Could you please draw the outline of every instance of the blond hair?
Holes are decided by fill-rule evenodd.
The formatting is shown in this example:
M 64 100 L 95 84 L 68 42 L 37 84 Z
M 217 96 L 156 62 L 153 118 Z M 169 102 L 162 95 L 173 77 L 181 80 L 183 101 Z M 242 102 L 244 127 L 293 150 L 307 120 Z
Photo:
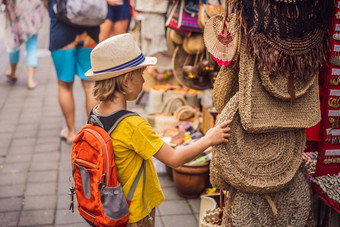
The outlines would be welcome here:
M 115 92 L 119 92 L 125 95 L 126 93 L 126 87 L 123 82 L 125 74 L 119 76 L 104 80 L 96 81 L 94 86 L 93 93 L 94 98 L 98 101 L 112 101 L 116 98 L 115 93 Z M 145 67 L 129 72 L 128 80 L 132 80 L 136 74 L 143 73 L 143 71 L 147 68 Z

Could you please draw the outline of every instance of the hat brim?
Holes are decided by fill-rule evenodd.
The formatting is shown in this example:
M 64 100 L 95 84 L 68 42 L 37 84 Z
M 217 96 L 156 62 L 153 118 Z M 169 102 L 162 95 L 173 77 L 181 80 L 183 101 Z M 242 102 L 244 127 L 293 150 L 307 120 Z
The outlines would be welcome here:
M 151 65 L 155 65 L 157 62 L 157 58 L 153 57 L 145 57 L 145 60 L 140 65 L 128 68 L 123 69 L 118 71 L 101 73 L 94 74 L 93 70 L 91 69 L 86 72 L 85 75 L 89 80 L 93 81 L 97 81 L 104 80 L 119 76 L 132 71 Z

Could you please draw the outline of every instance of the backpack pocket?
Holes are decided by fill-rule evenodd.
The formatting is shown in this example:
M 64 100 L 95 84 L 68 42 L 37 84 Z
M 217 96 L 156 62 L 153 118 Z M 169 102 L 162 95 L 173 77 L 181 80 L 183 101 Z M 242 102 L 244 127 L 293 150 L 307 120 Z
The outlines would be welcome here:
M 98 187 L 101 175 L 101 172 L 96 168 L 94 164 L 81 160 L 77 159 L 74 163 L 74 171 L 75 187 L 77 199 L 78 201 L 85 210 L 94 214 L 100 213 L 97 205 L 100 201 L 100 193 Z
M 91 188 L 90 175 L 88 169 L 82 166 L 77 165 L 80 171 L 81 178 L 82 184 L 83 192 L 86 198 L 89 199 L 91 198 Z
M 129 214 L 129 210 L 127 202 L 122 190 L 122 188 L 119 183 L 119 185 L 115 187 L 104 187 L 101 192 L 101 200 L 104 212 L 107 217 L 114 220 L 117 220 Z

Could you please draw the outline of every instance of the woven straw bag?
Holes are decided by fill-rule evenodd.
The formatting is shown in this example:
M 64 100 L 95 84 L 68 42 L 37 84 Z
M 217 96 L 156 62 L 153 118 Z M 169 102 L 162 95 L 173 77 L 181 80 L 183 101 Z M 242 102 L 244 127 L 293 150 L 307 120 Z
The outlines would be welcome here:
M 302 97 L 311 87 L 314 83 L 317 78 L 317 73 L 313 76 L 306 78 L 302 78 L 300 77 L 294 78 L 291 76 L 287 76 L 283 74 L 273 76 L 269 74 L 268 70 L 263 70 L 260 74 L 261 83 L 266 91 L 274 97 L 281 100 L 286 101 L 292 100 L 290 98 L 296 99 Z M 290 86 L 292 86 L 293 94 L 290 94 Z
M 186 105 L 187 105 L 187 103 L 185 99 L 180 96 L 175 96 L 168 98 L 163 104 L 160 113 L 151 113 L 147 115 L 147 120 L 157 133 L 161 133 L 165 130 L 169 128 L 174 127 L 174 125 L 178 124 L 178 119 L 172 115 L 172 112 L 181 106 Z
M 239 114 L 237 110 L 238 106 L 239 92 L 233 97 L 232 97 L 223 110 L 216 122 L 217 125 L 227 120 L 232 119 L 230 126 L 232 132 L 228 143 L 215 146 L 210 169 L 215 173 L 219 174 L 222 179 L 233 187 L 245 192 L 252 193 L 270 193 L 279 191 L 291 181 L 295 174 L 301 163 L 306 141 L 305 129 L 301 129 L 254 134 L 246 132 L 242 127 Z
M 226 104 L 230 99 L 238 90 L 238 77 L 239 69 L 238 65 L 233 68 L 222 66 L 218 74 L 214 84 L 213 93 L 213 104 L 216 109 L 220 114 Z
M 311 189 L 307 174 L 304 168 L 300 168 L 288 186 L 276 193 L 268 194 L 250 194 L 234 189 L 230 190 L 235 194 L 228 206 L 226 203 L 222 225 L 225 226 L 242 227 L 265 226 L 311 226 L 309 224 L 311 213 Z
M 316 78 L 312 85 L 303 96 L 295 100 L 293 104 L 288 101 L 282 101 L 271 96 L 261 85 L 260 76 L 265 71 L 258 70 L 256 62 L 254 58 L 251 58 L 247 55 L 244 41 L 241 45 L 240 57 L 239 88 L 239 111 L 243 128 L 248 132 L 253 133 L 257 133 L 286 130 L 300 128 L 307 128 L 316 125 L 321 119 L 319 95 L 318 81 Z
M 210 182 L 214 188 L 220 189 L 223 190 L 228 190 L 230 187 L 229 183 L 223 177 L 220 172 L 221 170 L 215 167 L 217 167 L 216 161 L 217 163 L 218 161 L 217 159 L 213 157 L 210 162 L 209 171 L 209 178 Z M 214 147 L 212 148 L 212 152 L 213 156 L 216 152 L 219 152 L 216 147 Z

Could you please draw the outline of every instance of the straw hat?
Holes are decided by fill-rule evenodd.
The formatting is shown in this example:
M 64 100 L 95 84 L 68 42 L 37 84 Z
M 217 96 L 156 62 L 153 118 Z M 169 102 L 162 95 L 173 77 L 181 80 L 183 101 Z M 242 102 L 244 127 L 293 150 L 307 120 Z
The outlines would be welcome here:
M 89 80 L 96 81 L 103 80 L 119 76 L 128 72 L 150 65 L 155 65 L 157 61 L 157 58 L 151 57 L 145 57 L 134 40 L 132 35 L 128 33 L 117 35 L 107 39 L 98 44 L 91 52 L 91 63 L 92 69 L 88 70 L 85 75 Z
M 245 45 L 241 45 L 240 57 L 239 88 L 239 111 L 243 128 L 248 132 L 253 133 L 257 133 L 273 131 L 279 131 L 300 128 L 307 128 L 316 125 L 321 119 L 319 95 L 318 81 L 315 79 L 312 85 L 303 96 L 295 100 L 293 104 L 289 101 L 282 101 L 275 98 L 265 91 L 261 83 L 259 74 L 263 74 L 265 71 L 258 70 L 256 62 L 254 58 L 251 58 L 247 55 Z
M 210 78 L 206 77 L 201 77 L 202 81 L 189 80 L 184 78 L 183 71 L 183 67 L 185 63 L 193 65 L 196 56 L 194 55 L 188 55 L 181 46 L 177 46 L 175 50 L 173 55 L 172 62 L 173 74 L 180 84 L 189 88 L 197 90 L 204 90 L 212 87 L 212 84 Z
M 202 53 L 205 49 L 205 47 L 202 34 L 196 33 L 197 34 L 192 34 L 189 36 L 184 38 L 183 43 L 183 48 L 185 51 L 187 53 L 191 55 L 198 54 Z
M 271 76 L 267 70 L 263 70 L 260 74 L 261 83 L 266 91 L 274 97 L 284 101 L 288 101 L 291 100 L 291 96 L 289 93 L 289 80 L 293 80 L 294 87 L 293 85 L 293 87 L 295 95 L 294 96 L 295 99 L 302 97 L 311 87 L 314 83 L 317 78 L 317 73 L 313 76 L 307 78 L 297 77 L 295 78 L 287 76 L 283 74 Z
M 227 20 L 223 14 L 219 14 L 210 18 L 207 23 L 204 29 L 204 41 L 207 49 L 214 59 L 218 64 L 226 66 L 230 64 L 234 60 L 235 54 L 237 51 L 238 42 L 240 29 L 236 28 L 236 14 L 231 14 Z
M 218 111 L 220 114 L 223 109 L 232 96 L 238 91 L 238 77 L 239 69 L 238 64 L 236 67 L 232 68 L 222 66 L 220 70 L 214 83 L 213 94 L 213 104 L 217 111 Z
M 230 100 L 224 108 L 216 122 L 217 125 L 227 120 L 232 120 L 230 127 L 232 132 L 228 143 L 217 145 L 214 151 L 212 159 L 214 159 L 215 168 L 219 170 L 218 174 L 228 183 L 233 187 L 245 192 L 252 193 L 270 193 L 279 191 L 291 181 L 299 167 L 301 163 L 306 141 L 305 129 L 300 129 L 266 133 L 247 133 L 242 127 L 238 110 L 238 100 L 241 94 L 237 93 Z
M 248 227 L 259 226 L 310 226 L 308 224 L 312 210 L 311 188 L 305 168 L 300 168 L 292 180 L 287 187 L 276 193 L 268 194 L 249 194 L 235 189 L 230 191 L 233 195 L 230 204 L 225 206 L 223 215 L 222 226 Z

